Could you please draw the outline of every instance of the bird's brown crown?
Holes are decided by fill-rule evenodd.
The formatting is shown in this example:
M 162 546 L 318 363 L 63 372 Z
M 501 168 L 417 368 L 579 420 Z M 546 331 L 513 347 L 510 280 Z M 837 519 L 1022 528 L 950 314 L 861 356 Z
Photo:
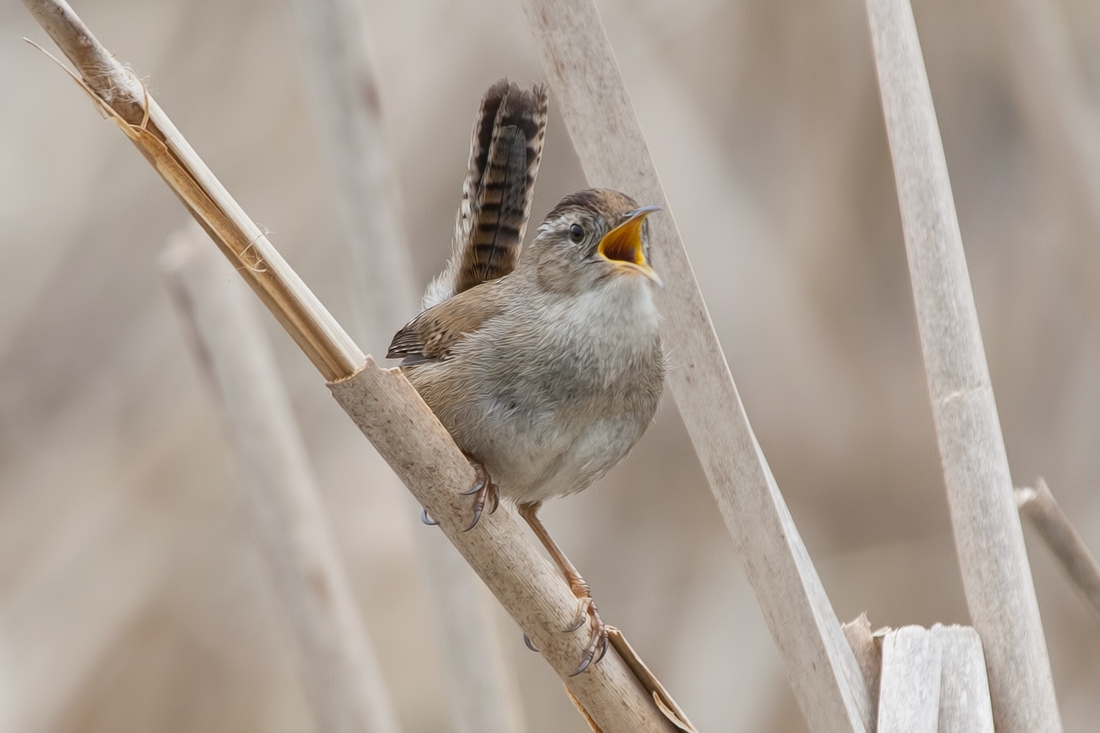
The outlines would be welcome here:
M 638 208 L 638 203 L 628 195 L 612 189 L 585 189 L 566 196 L 555 207 L 546 217 L 546 221 L 559 218 L 571 209 L 579 209 L 586 210 L 599 215 L 609 222 L 616 222 L 624 213 Z

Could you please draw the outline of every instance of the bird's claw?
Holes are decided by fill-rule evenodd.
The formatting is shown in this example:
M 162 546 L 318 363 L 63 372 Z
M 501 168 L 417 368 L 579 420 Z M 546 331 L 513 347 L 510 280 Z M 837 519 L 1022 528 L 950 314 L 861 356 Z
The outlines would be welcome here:
M 487 504 L 490 514 L 494 513 L 499 506 L 499 493 L 497 487 L 491 480 L 487 471 L 480 462 L 467 456 L 469 462 L 475 473 L 475 479 L 470 489 L 459 493 L 463 496 L 474 496 L 473 517 L 471 523 L 462 531 L 469 531 L 477 525 Z M 422 507 L 421 520 L 425 525 L 435 526 L 440 523 L 431 517 L 426 507 Z
M 483 509 L 482 503 L 475 503 L 472 522 L 462 531 L 467 532 L 473 529 L 479 522 Z
M 475 467 L 476 476 L 474 481 L 469 490 L 459 493 L 463 496 L 467 496 L 476 494 L 484 489 L 487 481 L 487 476 L 483 470 L 478 472 Z M 474 465 L 472 461 L 470 465 Z
M 588 613 L 588 604 L 585 602 L 580 610 L 574 622 L 569 626 L 563 630 L 563 633 L 570 633 L 579 629 L 584 624 L 587 619 Z
M 468 459 L 475 472 L 475 480 L 469 490 L 460 493 L 465 496 L 474 495 L 473 519 L 470 524 L 464 531 L 470 531 L 477 525 L 487 504 L 488 504 L 490 514 L 495 512 L 499 505 L 499 494 L 496 486 L 491 480 L 485 468 L 480 462 L 473 459 Z
M 573 677 L 582 673 L 594 663 L 598 664 L 606 654 L 609 643 L 607 627 L 602 621 L 592 598 L 588 597 L 585 601 L 585 606 L 582 610 L 579 622 L 566 631 L 573 631 L 579 629 L 585 619 L 591 617 L 593 624 L 589 643 L 583 652 L 580 664 L 569 676 Z
M 585 651 L 581 663 L 571 676 L 575 676 L 581 673 L 592 664 L 598 664 L 605 656 L 609 646 L 609 637 L 605 628 L 599 632 L 594 634 L 595 649 L 590 648 Z
M 578 667 L 568 676 L 573 677 L 582 673 L 593 664 L 598 664 L 606 654 L 609 646 L 609 634 L 606 626 L 602 621 L 591 598 L 586 598 L 578 621 L 563 631 L 566 633 L 577 631 L 590 616 L 593 621 L 593 628 L 589 643 L 582 654 L 581 661 Z M 539 649 L 535 647 L 528 634 L 524 633 L 524 643 L 529 650 L 538 653 Z

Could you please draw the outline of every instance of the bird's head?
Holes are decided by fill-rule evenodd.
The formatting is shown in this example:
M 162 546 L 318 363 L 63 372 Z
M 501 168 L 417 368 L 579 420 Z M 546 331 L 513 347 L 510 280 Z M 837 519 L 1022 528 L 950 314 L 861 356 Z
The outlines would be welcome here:
M 625 194 L 610 189 L 588 189 L 567 196 L 550 212 L 540 226 L 529 253 L 534 260 L 535 270 L 541 285 L 550 289 L 573 291 L 586 289 L 608 278 L 625 277 L 642 277 L 663 288 L 662 282 L 649 263 L 648 227 L 646 217 L 660 208 L 655 206 L 639 207 L 636 201 Z

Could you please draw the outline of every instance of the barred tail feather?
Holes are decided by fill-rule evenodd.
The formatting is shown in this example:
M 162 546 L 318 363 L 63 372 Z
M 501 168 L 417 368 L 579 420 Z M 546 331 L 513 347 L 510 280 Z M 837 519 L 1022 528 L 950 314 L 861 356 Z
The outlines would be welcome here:
M 548 106 L 545 86 L 537 85 L 530 91 L 521 90 L 517 85 L 501 80 L 492 86 L 485 95 L 472 134 L 469 168 L 463 187 L 463 196 L 456 221 L 452 257 L 446 269 L 429 287 L 424 299 L 426 308 L 472 287 L 507 274 L 514 268 L 529 219 L 534 184 L 541 158 Z

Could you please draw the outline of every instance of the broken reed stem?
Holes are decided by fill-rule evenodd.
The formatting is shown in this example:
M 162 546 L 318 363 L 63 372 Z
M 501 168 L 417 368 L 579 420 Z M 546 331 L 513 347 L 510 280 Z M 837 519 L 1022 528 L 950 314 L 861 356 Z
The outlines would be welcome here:
M 194 351 L 219 399 L 240 474 L 255 509 L 261 544 L 275 583 L 275 589 L 290 622 L 299 661 L 319 731 L 398 733 L 397 717 L 360 612 L 285 392 L 263 328 L 250 296 L 196 224 L 177 234 L 161 261 L 176 307 L 197 336 Z
M 469 499 L 460 495 L 474 480 L 473 470 L 436 417 L 398 370 L 383 370 L 361 352 L 252 223 L 131 74 L 107 53 L 63 0 L 23 0 L 77 67 L 95 77 L 81 82 L 144 154 L 330 383 L 332 394 L 353 419 L 515 620 L 540 649 L 575 698 L 603 730 L 645 733 L 674 729 L 618 656 L 611 654 L 576 677 L 570 677 L 588 641 L 587 626 L 569 635 L 561 632 L 576 618 L 577 600 L 557 572 L 526 539 L 509 511 L 483 516 L 475 531 L 464 532 L 470 517 Z M 135 110 L 148 110 L 148 119 L 122 116 Z
M 590 185 L 618 188 L 645 204 L 661 205 L 665 211 L 648 219 L 654 264 L 667 286 L 657 297 L 662 318 L 662 337 L 674 363 L 667 376 L 681 414 L 781 656 L 804 717 L 821 730 L 863 730 L 872 728 L 871 703 L 860 669 L 751 428 L 716 335 L 599 16 L 591 0 L 521 0 L 542 63 Z
M 872 706 L 871 715 L 873 719 L 877 720 L 877 708 L 879 696 L 879 687 L 882 657 L 881 648 L 881 638 L 873 635 L 866 613 L 864 612 L 855 620 L 842 624 L 842 630 L 854 653 L 869 693 Z
M 994 727 L 983 646 L 979 634 L 971 627 L 954 625 L 946 626 L 935 624 L 929 632 L 940 644 L 943 651 L 943 668 L 941 672 L 941 692 L 938 730 L 942 733 L 994 733 Z
M 913 626 L 876 632 L 872 643 L 879 647 L 881 662 L 881 693 L 878 703 L 877 733 L 994 733 L 994 727 L 981 640 L 974 628 L 936 624 L 930 629 Z
M 884 113 L 893 162 L 923 354 L 965 593 L 973 624 L 983 641 L 994 714 L 998 731 L 1058 731 L 1061 727 L 1043 631 L 1018 514 L 1013 501 L 1011 478 L 986 361 L 944 154 L 909 0 L 867 0 L 867 5 Z
M 935 733 L 937 729 L 940 700 L 940 681 L 942 666 L 942 649 L 925 629 L 913 625 L 888 632 L 882 640 L 882 664 L 880 680 L 880 693 L 876 733 Z
M 1025 515 L 1061 564 L 1074 585 L 1093 612 L 1100 618 L 1100 566 L 1055 500 L 1044 479 L 1038 478 L 1035 488 L 1021 488 L 1015 490 L 1015 499 L 1020 512 Z
M 350 249 L 362 342 L 374 349 L 384 349 L 393 333 L 418 312 L 419 299 L 414 291 L 409 249 L 397 203 L 397 182 L 391 166 L 380 106 L 378 82 L 362 0 L 294 0 L 293 6 L 316 104 L 312 106 L 333 177 L 344 237 Z M 502 646 L 501 631 L 492 601 L 460 555 L 436 532 L 422 528 L 413 512 L 393 520 L 417 523 L 412 532 L 422 574 L 426 577 L 452 724 L 456 733 L 522 733 L 524 726 L 522 704 Z

